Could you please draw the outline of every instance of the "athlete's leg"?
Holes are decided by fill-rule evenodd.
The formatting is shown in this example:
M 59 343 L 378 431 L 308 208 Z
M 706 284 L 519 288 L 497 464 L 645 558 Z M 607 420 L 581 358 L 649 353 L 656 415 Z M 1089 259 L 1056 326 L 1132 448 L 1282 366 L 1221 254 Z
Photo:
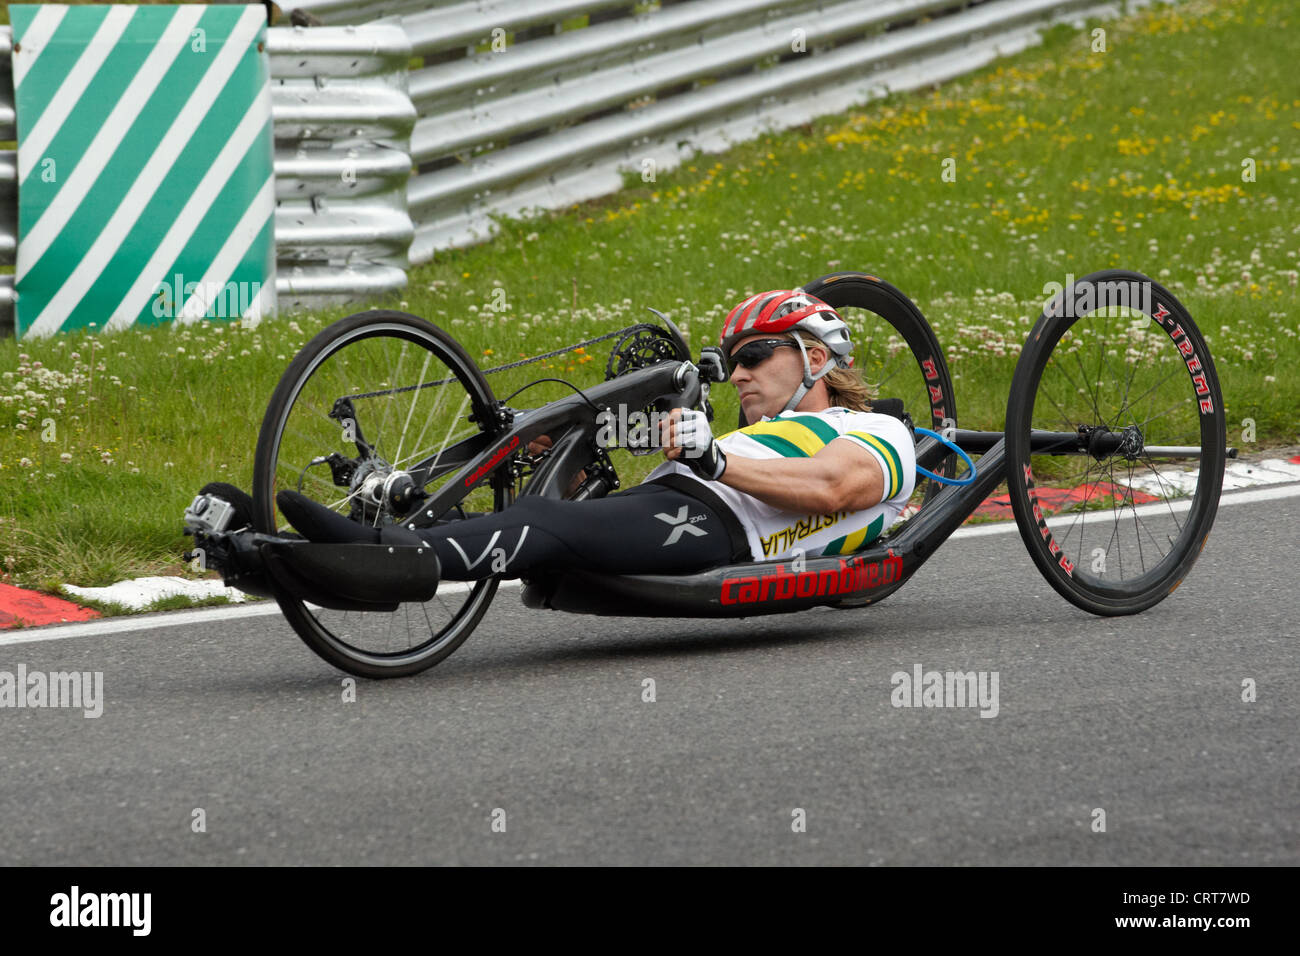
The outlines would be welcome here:
M 530 497 L 521 498 L 505 511 L 410 532 L 411 543 L 422 541 L 435 548 L 446 580 L 473 580 L 499 574 L 511 577 L 542 569 L 582 569 L 621 573 L 668 573 L 698 570 L 727 563 L 732 557 L 732 543 L 722 519 L 711 508 L 682 492 L 652 483 L 603 498 L 576 502 Z M 378 533 L 291 492 L 282 492 L 278 502 L 288 518 L 308 538 L 320 541 L 378 541 Z

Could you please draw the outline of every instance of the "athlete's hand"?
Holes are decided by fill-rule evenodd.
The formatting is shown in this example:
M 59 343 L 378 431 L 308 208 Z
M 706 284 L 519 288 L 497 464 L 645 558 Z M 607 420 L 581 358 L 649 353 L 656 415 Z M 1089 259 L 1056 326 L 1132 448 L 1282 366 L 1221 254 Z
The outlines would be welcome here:
M 718 480 L 726 469 L 726 457 L 714 438 L 706 414 L 701 411 L 677 408 L 671 411 L 669 417 L 661 426 L 661 443 L 668 460 L 680 460 L 699 477 L 705 480 Z

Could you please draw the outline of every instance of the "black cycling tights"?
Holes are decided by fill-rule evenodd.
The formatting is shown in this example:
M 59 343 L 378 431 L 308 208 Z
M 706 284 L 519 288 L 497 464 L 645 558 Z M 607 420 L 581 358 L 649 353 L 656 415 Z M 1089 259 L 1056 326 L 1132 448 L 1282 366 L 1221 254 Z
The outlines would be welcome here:
M 748 553 L 743 530 L 720 499 L 714 507 L 667 484 L 649 483 L 596 500 L 571 501 L 523 497 L 503 511 L 414 531 L 390 528 L 383 533 L 395 535 L 389 543 L 413 544 L 426 543 L 436 548 L 445 580 L 475 580 L 498 574 L 513 578 L 537 570 L 579 569 L 617 573 L 666 573 L 695 571 L 728 563 L 736 555 Z M 282 511 L 297 529 L 314 542 L 381 542 L 381 530 L 364 526 L 296 492 L 284 490 L 276 497 Z
M 728 563 L 734 550 L 727 529 L 715 511 L 694 498 L 665 485 L 645 484 L 597 500 L 573 501 L 523 497 L 503 511 L 416 532 L 437 550 L 444 580 L 474 580 L 497 574 L 513 577 L 540 569 L 577 569 L 621 573 L 665 573 L 693 571 Z

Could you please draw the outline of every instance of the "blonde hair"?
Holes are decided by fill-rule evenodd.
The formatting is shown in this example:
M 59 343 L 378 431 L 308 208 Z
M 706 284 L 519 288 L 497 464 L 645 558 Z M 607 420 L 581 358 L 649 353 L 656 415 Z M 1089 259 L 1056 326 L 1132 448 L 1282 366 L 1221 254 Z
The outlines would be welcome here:
M 827 386 L 828 398 L 832 406 L 844 407 L 856 411 L 871 412 L 871 403 L 874 399 L 873 390 L 863 379 L 860 371 L 854 368 L 846 369 L 835 367 L 821 379 Z M 819 347 L 827 351 L 828 361 L 834 361 L 834 355 L 825 343 L 803 330 L 796 330 L 793 334 L 798 336 L 803 342 L 806 348 Z

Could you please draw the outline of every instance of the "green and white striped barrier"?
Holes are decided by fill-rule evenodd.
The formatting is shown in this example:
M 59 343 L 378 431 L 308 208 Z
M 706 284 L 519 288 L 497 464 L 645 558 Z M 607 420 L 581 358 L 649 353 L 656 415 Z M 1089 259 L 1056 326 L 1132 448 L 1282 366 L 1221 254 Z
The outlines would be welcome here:
M 43 336 L 75 328 L 101 329 L 215 318 L 258 318 L 275 310 L 275 278 L 273 141 L 263 5 L 170 6 L 10 5 L 14 37 L 13 67 L 18 131 L 19 233 L 16 268 L 17 334 Z

